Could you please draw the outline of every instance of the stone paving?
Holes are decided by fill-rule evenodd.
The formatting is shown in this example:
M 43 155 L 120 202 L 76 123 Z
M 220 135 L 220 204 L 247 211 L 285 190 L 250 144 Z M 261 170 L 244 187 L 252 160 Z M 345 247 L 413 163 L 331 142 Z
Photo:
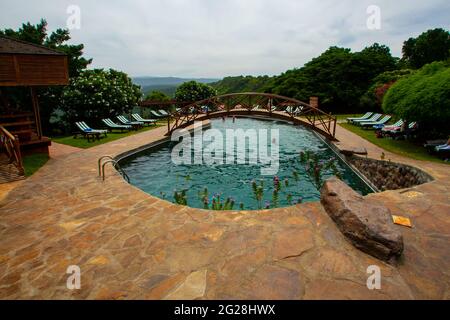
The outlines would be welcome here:
M 393 213 L 411 217 L 413 229 L 396 226 L 403 233 L 405 245 L 404 257 L 396 266 L 386 264 L 354 248 L 339 231 L 318 202 L 273 210 L 233 212 L 217 212 L 179 206 L 149 195 L 128 184 L 109 167 L 106 181 L 102 182 L 97 176 L 97 159 L 103 155 L 116 155 L 160 139 L 167 128 L 161 127 L 89 149 L 65 154 L 51 160 L 34 175 L 21 183 L 0 202 L 0 298 L 5 299 L 422 299 L 449 299 L 450 268 L 449 249 L 450 242 L 449 199 L 450 175 L 448 165 L 410 160 L 385 152 L 387 158 L 417 166 L 434 176 L 436 181 L 406 190 L 389 191 L 368 196 L 383 202 Z M 340 146 L 366 146 L 371 157 L 378 158 L 382 150 L 338 126 Z M 381 290 L 367 290 L 367 266 L 375 264 L 380 267 L 382 273 Z M 78 265 L 81 269 L 81 290 L 68 290 L 66 286 L 68 265 Z

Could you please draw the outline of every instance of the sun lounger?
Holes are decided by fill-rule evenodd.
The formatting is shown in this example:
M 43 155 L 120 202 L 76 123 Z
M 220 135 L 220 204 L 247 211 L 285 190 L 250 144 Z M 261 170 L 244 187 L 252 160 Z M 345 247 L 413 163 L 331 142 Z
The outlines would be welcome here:
M 164 116 L 153 110 L 150 110 L 150 112 L 154 117 L 159 118 L 163 118 Z
M 139 121 L 130 121 L 126 118 L 123 116 L 117 116 L 117 118 L 122 124 L 126 125 L 130 125 L 136 130 L 144 125 L 144 123 Z
M 96 132 L 100 134 L 103 134 L 106 138 L 108 130 L 102 129 L 93 129 L 88 126 L 84 121 L 80 122 L 79 122 L 82 127 L 88 130 L 91 130 L 92 132 Z
M 399 130 L 405 121 L 401 120 L 401 119 L 392 125 L 379 125 L 373 126 L 377 129 L 381 129 L 382 133 L 383 132 L 394 130 Z
M 132 114 L 132 116 L 136 121 L 141 122 L 148 124 L 156 124 L 157 120 L 153 119 L 146 119 L 142 118 L 139 114 L 135 113 L 136 114 Z
M 436 140 L 427 140 L 424 146 L 429 152 L 431 152 L 435 151 L 435 147 L 446 144 L 446 142 L 449 140 L 442 139 L 438 139 Z
M 369 118 L 368 119 L 354 120 L 351 122 L 354 124 L 358 124 L 366 122 L 374 122 L 379 120 L 382 116 L 382 114 L 374 114 Z
M 367 113 L 360 117 L 350 117 L 346 119 L 348 121 L 346 122 L 351 122 L 357 120 L 365 120 L 370 118 L 373 114 L 373 112 L 367 112 Z
M 164 110 L 161 109 L 157 111 L 164 117 L 169 117 L 167 116 L 171 115 Z
M 359 125 L 364 128 L 366 129 L 370 129 L 375 127 L 374 126 L 382 125 L 388 122 L 391 118 L 391 116 L 389 115 L 387 115 L 382 118 L 382 119 L 378 121 L 368 122 L 360 122 Z
M 132 126 L 130 125 L 123 125 L 114 123 L 111 119 L 107 118 L 102 120 L 111 132 L 114 129 L 122 130 L 120 131 L 123 132 L 123 130 L 131 130 L 132 128 Z
M 435 147 L 435 151 L 437 152 L 438 156 L 439 156 L 447 162 L 450 157 L 450 146 L 447 141 L 447 143 L 446 144 L 438 146 Z
M 406 128 L 403 128 L 404 124 L 399 128 L 395 128 L 388 131 L 385 131 L 384 133 L 395 139 L 402 138 L 406 138 L 417 130 L 418 126 L 417 122 L 410 122 Z
M 83 126 L 80 122 L 75 122 L 76 125 L 80 131 L 74 133 L 74 139 L 76 139 L 78 135 L 82 135 L 85 139 L 86 137 L 89 143 L 91 139 L 96 140 L 94 139 L 100 140 L 100 132 L 96 131 L 94 131 L 90 128 L 87 128 Z

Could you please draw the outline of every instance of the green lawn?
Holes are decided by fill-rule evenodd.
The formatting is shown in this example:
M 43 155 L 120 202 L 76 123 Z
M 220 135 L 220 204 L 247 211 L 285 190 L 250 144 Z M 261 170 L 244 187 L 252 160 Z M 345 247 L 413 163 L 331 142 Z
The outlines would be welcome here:
M 335 114 L 337 115 L 333 115 L 337 117 L 337 121 L 339 122 L 340 121 L 344 121 L 347 119 L 345 118 L 354 117 L 360 117 L 364 115 L 362 114 Z
M 42 154 L 38 153 L 38 154 L 29 155 L 24 157 L 23 160 L 23 164 L 25 172 L 25 176 L 28 177 L 32 175 L 34 173 L 41 167 L 49 160 L 49 156 L 46 154 Z
M 373 130 L 365 130 L 357 126 L 350 124 L 344 123 L 340 123 L 341 126 L 358 135 L 372 143 L 388 151 L 407 157 L 419 160 L 431 161 L 443 163 L 448 163 L 434 156 L 429 154 L 426 149 L 421 145 L 416 144 L 410 141 L 404 140 L 395 140 L 388 138 L 377 138 Z
M 166 120 L 161 120 L 154 126 L 145 127 L 137 131 L 126 131 L 122 133 L 116 132 L 107 134 L 107 138 L 102 135 L 102 139 L 98 140 L 88 142 L 84 137 L 79 136 L 75 139 L 73 135 L 61 137 L 53 137 L 52 140 L 53 142 L 69 145 L 74 147 L 83 148 L 85 149 L 99 145 L 119 139 L 125 137 L 150 130 L 167 124 Z

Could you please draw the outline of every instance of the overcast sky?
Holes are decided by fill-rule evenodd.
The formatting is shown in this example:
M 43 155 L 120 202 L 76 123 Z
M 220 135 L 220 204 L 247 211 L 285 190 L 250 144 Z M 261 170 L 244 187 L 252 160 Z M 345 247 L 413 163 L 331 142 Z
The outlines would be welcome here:
M 91 67 L 113 68 L 127 72 L 132 76 L 152 75 L 156 76 L 219 77 L 244 74 L 259 75 L 275 75 L 294 67 L 299 67 L 333 45 L 347 47 L 357 51 L 375 42 L 388 45 L 395 56 L 400 56 L 403 41 L 428 29 L 438 27 L 450 29 L 450 0 L 388 0 L 384 1 L 338 0 L 155 0 L 118 1 L 44 0 L 35 1 L 23 0 L 0 0 L 0 28 L 17 28 L 26 20 L 36 24 L 42 17 L 48 21 L 50 30 L 65 26 L 69 16 L 66 12 L 69 5 L 78 5 L 81 11 L 81 29 L 71 31 L 72 43 L 84 43 L 85 55 L 94 59 Z M 366 23 L 369 16 L 366 12 L 368 5 L 378 5 L 381 11 L 381 30 L 368 30 Z

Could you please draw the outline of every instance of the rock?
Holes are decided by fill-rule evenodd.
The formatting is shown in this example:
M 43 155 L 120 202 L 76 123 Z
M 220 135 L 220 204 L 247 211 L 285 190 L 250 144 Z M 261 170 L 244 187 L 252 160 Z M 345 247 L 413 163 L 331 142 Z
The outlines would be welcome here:
M 355 166 L 358 171 L 359 171 L 380 190 L 395 190 L 422 184 L 433 180 L 433 178 L 427 174 L 414 167 L 402 164 L 394 163 L 387 161 L 382 161 L 350 155 L 346 157 L 349 162 Z
M 367 155 L 367 151 L 364 147 L 360 147 L 358 148 L 346 149 L 342 149 L 340 152 L 345 155 L 348 156 L 350 156 L 354 154 L 365 155 Z
M 401 234 L 395 229 L 391 219 L 391 214 L 388 208 L 369 199 L 365 199 L 339 179 L 335 178 L 331 178 L 325 182 L 321 192 L 321 202 L 327 212 L 337 225 L 343 234 L 359 249 L 382 260 L 389 261 L 393 258 L 400 256 L 403 250 L 403 239 Z
M 165 298 L 167 300 L 191 300 L 201 298 L 204 296 L 206 287 L 206 281 L 207 269 L 202 270 L 191 273 L 181 285 L 174 291 L 168 294 Z

